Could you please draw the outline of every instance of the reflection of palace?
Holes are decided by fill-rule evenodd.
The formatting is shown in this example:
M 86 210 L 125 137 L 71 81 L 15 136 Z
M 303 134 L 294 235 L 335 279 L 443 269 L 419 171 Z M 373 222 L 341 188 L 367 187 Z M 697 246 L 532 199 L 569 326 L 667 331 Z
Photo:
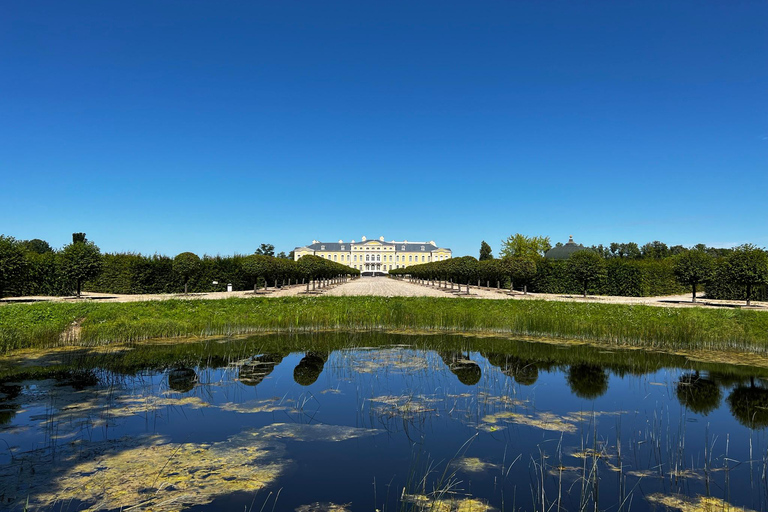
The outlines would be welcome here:
M 437 247 L 434 241 L 424 242 L 394 241 L 385 241 L 383 236 L 376 240 L 370 240 L 363 236 L 359 243 L 354 240 L 347 242 L 340 240 L 334 243 L 314 240 L 311 245 L 294 248 L 294 257 L 297 261 L 303 255 L 314 255 L 350 266 L 363 272 L 379 272 L 386 273 L 390 270 L 417 264 L 450 259 L 452 255 L 451 249 Z

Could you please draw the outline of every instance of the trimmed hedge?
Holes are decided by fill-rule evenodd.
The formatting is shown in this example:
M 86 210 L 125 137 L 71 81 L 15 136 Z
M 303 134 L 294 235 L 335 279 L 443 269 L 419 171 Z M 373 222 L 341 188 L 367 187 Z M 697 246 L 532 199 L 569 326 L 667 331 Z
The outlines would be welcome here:
M 672 259 L 652 260 L 634 260 L 613 258 L 606 260 L 607 274 L 605 278 L 590 285 L 588 293 L 598 295 L 628 296 L 635 297 L 668 295 L 686 293 L 690 291 L 690 287 L 682 285 L 676 279 L 673 270 L 673 263 Z M 581 294 L 581 284 L 574 280 L 568 269 L 566 260 L 545 260 L 540 261 L 537 266 L 537 273 L 530 286 L 530 291 L 541 293 L 566 294 Z
M 705 286 L 708 298 L 726 300 L 745 300 L 746 294 L 746 287 L 738 284 L 730 274 L 730 269 L 725 258 L 718 258 L 715 264 L 715 268 L 712 279 Z M 768 286 L 756 286 L 753 290 L 753 295 L 752 300 L 764 301 L 768 301 Z

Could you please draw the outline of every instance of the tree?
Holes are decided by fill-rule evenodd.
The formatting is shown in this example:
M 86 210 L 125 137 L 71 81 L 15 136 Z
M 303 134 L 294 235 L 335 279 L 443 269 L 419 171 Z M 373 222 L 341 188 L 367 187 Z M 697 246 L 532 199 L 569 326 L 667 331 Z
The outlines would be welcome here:
M 530 237 L 517 233 L 502 241 L 502 247 L 499 253 L 501 257 L 513 256 L 533 259 L 537 259 L 544 256 L 547 251 L 552 248 L 549 237 L 536 236 Z
M 195 254 L 191 252 L 183 252 L 176 256 L 173 261 L 173 272 L 181 276 L 184 283 L 184 293 L 188 294 L 188 284 L 192 277 L 193 277 L 199 273 L 202 267 L 200 258 Z
M 76 283 L 76 289 L 77 297 L 81 297 L 81 286 L 83 282 L 96 277 L 100 273 L 102 265 L 102 256 L 98 247 L 91 241 L 86 241 L 84 233 L 73 233 L 73 242 L 63 248 L 60 257 L 62 272 L 65 277 L 68 281 Z
M 479 261 L 489 260 L 493 259 L 492 250 L 489 244 L 483 240 L 481 244 L 479 255 Z
M 669 249 L 667 245 L 662 242 L 658 241 L 653 241 L 642 246 L 641 251 L 643 257 L 657 259 L 661 259 L 667 257 L 669 254 Z
M 287 255 L 283 250 L 276 255 L 276 258 L 282 259 L 293 259 L 293 257 L 289 257 L 288 253 Z
M 39 239 L 32 239 L 21 242 L 22 248 L 29 252 L 36 254 L 45 254 L 53 252 L 52 247 L 46 241 Z
M 674 257 L 674 273 L 680 283 L 692 286 L 692 302 L 696 303 L 696 297 L 697 285 L 705 282 L 711 278 L 714 268 L 714 261 L 712 257 L 705 252 L 697 249 L 693 249 L 681 253 Z
M 272 256 L 273 258 L 275 255 L 275 250 L 274 245 L 270 244 L 265 244 L 263 242 L 255 252 L 255 254 L 260 255 Z
M 636 259 L 640 258 L 642 254 L 641 250 L 636 243 L 632 242 L 628 243 L 617 243 L 613 242 L 615 243 L 611 243 L 609 249 L 612 256 L 622 258 Z
M 7 237 L 0 234 L 0 297 L 2 297 L 5 291 L 15 284 L 15 288 L 21 289 L 21 283 L 26 275 L 27 263 L 19 243 L 12 237 Z
M 522 257 L 506 257 L 502 260 L 505 274 L 510 277 L 512 285 L 515 283 L 527 285 L 536 274 L 537 268 L 536 262 L 528 258 Z
M 259 254 L 256 254 L 245 257 L 242 263 L 242 268 L 245 274 L 258 286 L 258 279 L 263 278 L 268 287 L 268 279 L 274 276 L 276 268 L 276 263 L 274 259 L 268 256 Z
M 727 259 L 730 274 L 735 282 L 746 287 L 746 305 L 750 307 L 752 294 L 754 286 L 764 284 L 768 284 L 768 253 L 765 251 L 751 244 L 744 244 L 734 249 Z
M 595 252 L 603 258 L 608 258 L 612 255 L 609 249 L 601 244 L 597 245 L 597 246 L 593 245 L 590 249 Z
M 607 274 L 605 262 L 598 254 L 590 250 L 583 250 L 572 254 L 567 261 L 568 269 L 574 279 L 581 283 L 583 287 L 583 296 L 586 297 L 589 284 L 599 280 L 605 278 Z

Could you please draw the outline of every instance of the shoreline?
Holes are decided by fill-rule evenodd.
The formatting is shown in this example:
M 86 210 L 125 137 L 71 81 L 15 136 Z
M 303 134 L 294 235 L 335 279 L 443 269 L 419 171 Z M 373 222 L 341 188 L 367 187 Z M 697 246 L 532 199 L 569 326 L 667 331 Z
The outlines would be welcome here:
M 661 308 L 645 305 L 586 303 L 533 300 L 483 300 L 463 301 L 437 297 L 306 296 L 275 298 L 260 297 L 219 300 L 177 300 L 113 303 L 84 302 L 11 305 L 0 308 L 0 353 L 28 347 L 52 347 L 73 344 L 105 345 L 171 338 L 227 336 L 265 332 L 363 331 L 379 330 L 524 336 L 590 341 L 616 346 L 634 346 L 652 349 L 683 350 L 700 349 L 737 351 L 754 354 L 768 352 L 768 315 L 750 310 L 702 308 Z

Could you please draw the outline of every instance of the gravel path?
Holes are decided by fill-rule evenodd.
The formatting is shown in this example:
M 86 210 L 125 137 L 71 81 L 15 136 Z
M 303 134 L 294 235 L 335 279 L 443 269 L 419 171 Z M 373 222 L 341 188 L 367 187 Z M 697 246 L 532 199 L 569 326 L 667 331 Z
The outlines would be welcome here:
M 389 297 L 396 296 L 420 296 L 443 297 L 452 297 L 452 294 L 439 290 L 399 280 L 382 277 L 364 277 L 349 282 L 334 288 L 326 292 L 325 295 L 336 296 L 385 296 Z
M 443 289 L 411 283 L 406 280 L 392 279 L 385 277 L 364 277 L 321 290 L 317 289 L 314 293 L 318 295 L 339 296 L 416 296 L 493 299 L 498 300 L 539 300 L 649 305 L 664 307 L 692 307 L 690 295 L 677 295 L 661 297 L 637 297 L 591 296 L 584 298 L 579 295 L 530 293 L 526 295 L 516 291 L 512 296 L 505 290 L 470 287 L 470 295 L 464 294 L 464 285 L 461 294 Z M 254 297 L 253 291 L 235 291 L 188 294 L 155 294 L 131 295 L 92 293 L 84 293 L 82 299 L 71 297 L 8 297 L 0 305 L 13 302 L 28 303 L 44 301 L 69 302 L 80 300 L 92 300 L 100 302 L 127 302 L 176 299 L 223 299 L 233 297 Z M 269 297 L 283 297 L 305 294 L 306 285 L 295 285 L 277 290 L 270 289 L 266 294 L 262 291 L 259 295 Z M 743 301 L 732 301 L 700 299 L 694 306 L 718 308 L 727 308 L 732 307 L 745 308 Z M 768 311 L 768 302 L 753 302 L 751 309 Z

